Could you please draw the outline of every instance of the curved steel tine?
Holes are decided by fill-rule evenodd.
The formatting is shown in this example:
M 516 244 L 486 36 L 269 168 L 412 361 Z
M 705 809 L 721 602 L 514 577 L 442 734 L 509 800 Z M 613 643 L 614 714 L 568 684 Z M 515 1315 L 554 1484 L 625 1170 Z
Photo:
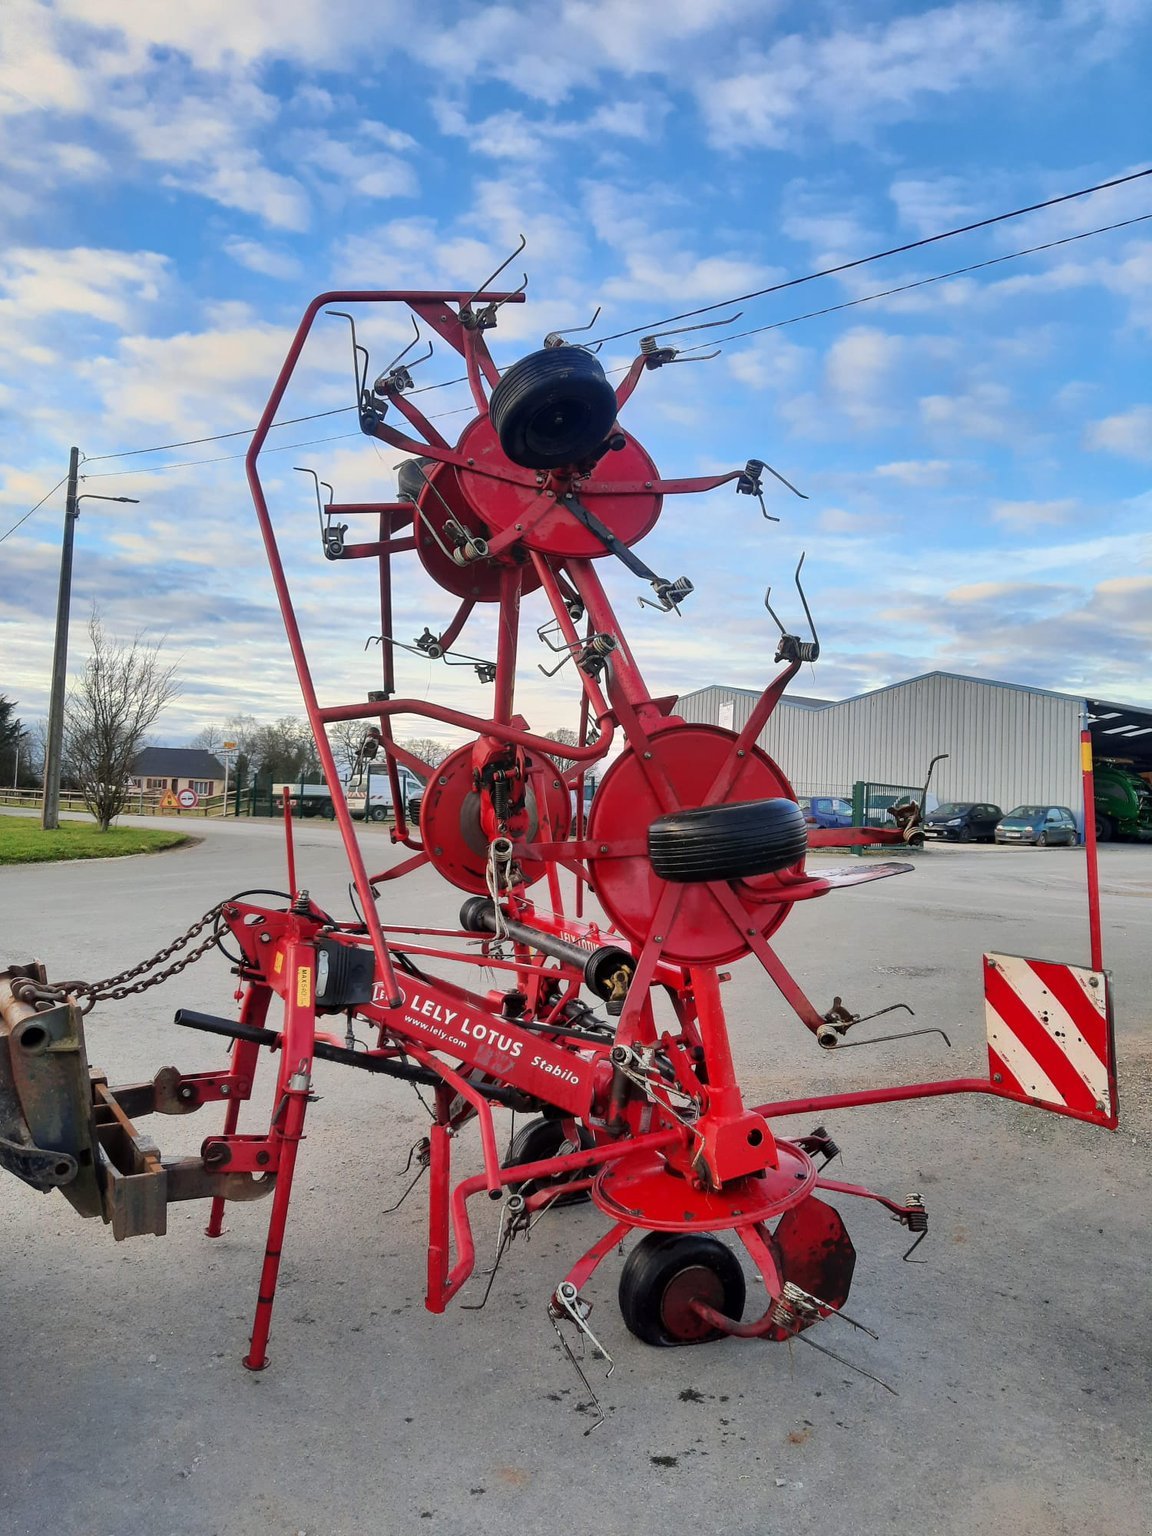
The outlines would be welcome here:
M 771 585 L 766 590 L 764 600 L 764 606 L 776 624 L 782 636 L 786 635 L 787 631 L 774 610 L 770 604 Z
M 321 483 L 316 471 L 309 467 L 301 466 L 293 466 L 294 471 L 308 474 L 313 478 L 318 512 L 323 513 L 323 505 L 320 494 L 320 487 Z M 322 483 L 327 485 L 327 481 Z
M 602 311 L 602 306 L 598 305 L 591 320 L 586 325 L 565 327 L 565 331 L 570 335 L 591 330 L 596 323 Z M 551 331 L 544 337 L 544 348 L 550 348 L 566 344 L 564 335 L 559 331 Z M 593 351 L 598 351 L 603 343 L 598 342 L 587 344 L 586 350 Z
M 422 340 L 418 325 L 413 317 L 415 336 L 381 373 L 374 382 L 373 393 L 381 393 L 390 380 L 396 380 L 396 387 L 400 390 L 411 386 L 411 369 L 430 359 L 434 352 L 434 345 L 429 337 L 426 352 L 402 366 L 403 360 L 415 345 Z
M 517 247 L 474 292 L 463 307 L 467 309 L 510 264 L 526 247 L 527 243 L 525 235 L 521 233 L 519 238 L 520 242 Z M 525 275 L 523 283 L 517 292 L 523 291 L 527 284 L 527 275 Z
M 331 516 L 321 498 L 320 489 L 322 485 L 329 491 L 329 503 L 334 497 L 333 487 L 327 482 L 321 482 L 316 472 L 309 467 L 293 466 L 294 471 L 309 474 L 312 478 L 314 483 L 319 523 L 322 539 L 326 538 Z
M 494 320 L 497 310 L 515 297 L 525 292 L 529 281 L 528 274 L 524 272 L 521 284 L 515 289 L 507 297 L 491 301 L 485 305 L 482 314 Z
M 706 361 L 721 355 L 722 349 L 718 347 L 714 351 L 698 356 L 689 355 L 698 349 L 691 347 L 680 352 L 668 361 L 675 362 Z M 700 346 L 707 345 L 703 342 Z
M 840 1040 L 833 1049 L 839 1050 L 907 1039 L 930 1034 L 939 1034 L 945 1041 L 946 1046 L 951 1047 L 950 1038 L 944 1030 L 938 1027 L 926 1027 L 867 1039 L 853 1040 Z
M 770 465 L 763 461 L 761 461 L 770 474 L 801 499 L 810 499 L 808 495 L 799 491 L 796 487 L 781 474 Z
M 401 351 L 382 371 L 385 376 L 395 368 L 420 340 L 420 334 L 418 323 L 414 315 L 412 321 L 414 329 L 414 337 Z
M 661 337 L 687 334 L 701 329 L 716 328 L 731 324 L 742 317 L 743 312 L 737 312 L 735 315 L 709 322 L 701 322 L 695 325 L 654 333 L 652 338 L 654 341 Z
M 578 327 L 568 327 L 569 332 L 580 332 L 589 330 L 594 326 L 602 311 L 602 306 L 598 305 L 591 319 L 586 325 Z
M 805 550 L 801 555 L 796 570 L 794 579 L 813 639 L 813 643 L 818 649 L 819 640 L 816 628 L 801 581 L 801 573 L 806 554 Z M 898 1004 L 893 1007 L 907 1006 Z
M 358 342 L 354 318 L 349 312 L 326 310 L 325 313 L 331 316 L 344 318 L 349 322 L 354 358 L 354 371 L 357 381 L 358 397 L 363 394 L 366 384 L 369 362 L 369 351 Z M 361 357 L 364 361 L 361 367 Z

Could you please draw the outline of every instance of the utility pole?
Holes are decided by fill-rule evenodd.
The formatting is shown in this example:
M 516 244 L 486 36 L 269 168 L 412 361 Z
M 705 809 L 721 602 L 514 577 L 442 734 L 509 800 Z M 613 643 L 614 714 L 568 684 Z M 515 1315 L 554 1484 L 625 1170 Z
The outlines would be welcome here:
M 58 597 L 51 691 L 50 697 L 41 825 L 44 830 L 58 829 L 64 706 L 66 682 L 68 636 L 75 527 L 78 516 L 78 485 L 79 449 L 73 445 L 70 452 Z
M 92 494 L 78 495 L 79 448 L 73 446 L 70 451 L 65 510 L 65 522 L 62 549 L 45 763 L 41 826 L 46 830 L 58 830 L 69 621 L 74 539 L 80 499 L 93 499 L 138 505 L 135 498 Z

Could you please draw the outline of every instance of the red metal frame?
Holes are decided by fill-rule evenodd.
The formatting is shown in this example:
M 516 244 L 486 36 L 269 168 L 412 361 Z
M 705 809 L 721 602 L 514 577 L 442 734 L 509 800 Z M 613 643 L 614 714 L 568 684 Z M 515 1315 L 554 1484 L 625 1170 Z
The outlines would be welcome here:
M 565 497 L 577 493 L 625 545 L 657 521 L 663 499 L 741 480 L 741 470 L 697 479 L 661 479 L 633 439 L 620 459 L 641 467 L 638 481 L 584 465 L 540 473 L 509 462 L 488 421 L 488 394 L 500 380 L 479 318 L 522 293 L 334 292 L 315 298 L 301 321 L 247 452 L 248 480 L 294 664 L 364 920 L 340 923 L 314 907 L 296 881 L 289 792 L 284 795 L 292 907 L 286 912 L 232 901 L 223 916 L 242 955 L 241 1025 L 262 1026 L 274 995 L 283 1003 L 275 1102 L 267 1134 L 239 1133 L 240 1103 L 250 1095 L 258 1046 L 238 1038 L 229 1071 L 185 1079 L 201 1097 L 227 1100 L 223 1130 L 203 1145 L 209 1170 L 263 1172 L 276 1181 L 248 1367 L 263 1368 L 297 1151 L 304 1132 L 316 1042 L 341 1043 L 324 1029 L 324 1015 L 355 1015 L 377 1033 L 360 1065 L 421 1071 L 435 1089 L 426 1165 L 429 1169 L 428 1308 L 440 1312 L 472 1274 L 476 1255 L 467 1203 L 475 1195 L 565 1176 L 588 1188 L 612 1224 L 568 1272 L 577 1292 L 629 1230 L 736 1231 L 767 1286 L 768 1310 L 748 1325 L 700 1305 L 709 1325 L 746 1336 L 787 1337 L 774 1310 L 789 1274 L 825 1284 L 829 1294 L 796 1321 L 796 1330 L 842 1304 L 851 1274 L 851 1243 L 814 1194 L 819 1188 L 877 1200 L 908 1226 L 920 1222 L 922 1208 L 819 1177 L 804 1144 L 774 1138 L 769 1120 L 830 1109 L 969 1092 L 1021 1097 L 975 1077 L 746 1106 L 730 1051 L 718 963 L 754 954 L 797 1018 L 827 1045 L 828 1018 L 812 1004 L 768 941 L 795 903 L 909 868 L 892 864 L 814 876 L 799 863 L 770 875 L 690 886 L 657 879 L 648 860 L 647 825 L 657 814 L 764 795 L 795 799 L 785 775 L 755 744 L 801 664 L 793 658 L 776 670 L 740 733 L 684 725 L 669 699 L 652 698 L 595 568 L 596 540 L 564 513 Z M 339 559 L 377 559 L 383 690 L 370 701 L 319 701 L 258 468 L 259 456 L 319 311 L 334 304 L 404 304 L 463 357 L 477 415 L 452 447 L 392 382 L 360 402 L 364 433 L 436 464 L 417 503 L 333 504 L 333 514 L 376 516 L 377 538 L 344 547 Z M 477 557 L 465 543 L 421 562 L 462 603 L 439 643 L 454 645 L 478 601 L 497 604 L 498 642 L 489 712 L 482 715 L 395 695 L 392 586 L 397 558 L 450 533 L 444 501 L 488 542 L 473 592 L 456 575 Z M 541 589 L 582 682 L 578 745 L 561 745 L 532 731 L 515 706 L 521 595 L 527 581 Z M 370 876 L 340 781 L 326 729 L 356 719 L 377 730 L 397 809 L 393 840 L 414 851 L 409 860 Z M 377 891 L 429 861 L 463 889 L 494 889 L 493 933 L 382 922 Z M 393 721 L 410 716 L 463 729 L 472 742 L 426 793 L 425 837 L 411 835 L 400 796 L 398 764 L 434 773 L 395 742 Z M 493 1109 L 509 1102 L 578 1124 L 594 1145 L 507 1170 L 501 1166 Z M 319 953 L 331 945 L 372 954 L 372 1000 L 318 1002 Z M 452 1184 L 451 1140 L 469 1119 L 478 1122 L 484 1171 Z M 619 735 L 624 749 L 600 785 L 586 825 L 582 789 L 587 768 L 602 763 Z M 616 932 L 583 917 L 584 891 L 609 892 Z M 589 1022 L 580 987 L 591 985 L 615 1017 L 615 1029 Z M 1093 837 L 1088 838 L 1094 967 L 1101 949 Z M 616 395 L 622 407 L 652 361 L 641 353 Z M 662 1029 L 652 1004 L 655 990 L 671 999 L 676 1024 Z M 605 662 L 585 665 L 587 647 L 605 635 L 612 643 Z M 582 956 L 604 959 L 608 974 L 591 983 Z M 565 911 L 561 871 L 575 881 L 575 912 Z M 574 825 L 560 809 L 571 784 L 579 797 Z M 857 830 L 811 839 L 829 845 L 859 842 Z M 474 985 L 443 979 L 443 966 L 465 967 Z M 867 842 L 899 842 L 902 834 L 867 828 Z M 207 1231 L 222 1231 L 223 1200 L 214 1200 Z M 815 1256 L 820 1245 L 839 1247 L 838 1269 Z M 538 875 L 547 878 L 547 906 L 528 893 Z M 543 1210 L 551 1197 L 543 1188 L 527 1204 Z M 405 419 L 403 431 L 384 420 L 392 407 Z

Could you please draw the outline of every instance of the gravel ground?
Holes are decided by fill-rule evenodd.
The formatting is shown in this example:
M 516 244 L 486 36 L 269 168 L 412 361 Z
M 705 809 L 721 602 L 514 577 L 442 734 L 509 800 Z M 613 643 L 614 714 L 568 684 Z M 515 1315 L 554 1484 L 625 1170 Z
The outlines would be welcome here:
M 600 1389 L 609 1422 L 586 1438 L 577 1378 L 559 1354 L 544 1306 L 557 1280 L 603 1226 L 591 1207 L 556 1212 L 510 1255 L 482 1315 L 454 1305 L 439 1319 L 424 1311 L 422 1190 L 392 1215 L 406 1154 L 427 1119 L 410 1089 L 320 1064 L 288 1231 L 269 1371 L 254 1377 L 240 1368 L 255 1294 L 267 1207 L 233 1206 L 224 1238 L 205 1239 L 203 1205 L 173 1207 L 168 1237 L 115 1245 L 106 1229 L 9 1178 L 1 1182 L 0 1532 L 13 1536 L 371 1536 L 377 1533 L 654 1533 L 704 1520 L 715 1534 L 1078 1536 L 1086 1526 L 1125 1536 L 1152 1533 L 1152 1366 L 1148 1239 L 1152 1123 L 1149 930 L 1152 849 L 1116 845 L 1102 851 L 1106 959 L 1115 979 L 1122 1126 L 1117 1134 L 991 1100 L 959 1098 L 840 1112 L 825 1122 L 844 1151 L 841 1175 L 897 1196 L 922 1190 L 933 1222 L 918 1265 L 899 1262 L 908 1238 L 878 1207 L 840 1201 L 860 1257 L 849 1310 L 880 1333 L 879 1342 L 829 1323 L 815 1337 L 895 1388 L 896 1396 L 813 1349 L 732 1341 L 685 1351 L 649 1350 L 626 1333 L 615 1303 L 618 1260 L 608 1259 L 589 1288 L 596 1326 L 617 1367 Z M 1080 851 L 935 847 L 917 858 L 915 872 L 796 907 L 777 946 L 820 1007 L 837 994 L 860 1013 L 900 1000 L 950 1035 L 827 1056 L 787 1013 L 754 962 L 735 965 L 727 996 L 737 1065 L 750 1101 L 983 1071 L 982 949 L 1085 962 L 1088 954 Z M 0 958 L 40 955 L 56 976 L 104 976 L 152 952 L 227 893 L 283 881 L 279 834 L 269 825 L 198 823 L 201 845 L 150 858 L 0 870 Z M 171 1027 L 175 1007 L 230 1012 L 233 980 L 214 955 L 157 992 L 98 1010 L 89 1020 L 89 1054 L 116 1082 L 147 1077 L 168 1061 L 194 1071 L 219 1064 L 218 1043 Z M 333 827 L 307 822 L 297 830 L 302 878 L 320 902 L 345 911 L 343 861 Z M 404 920 L 452 921 L 459 897 L 423 871 L 394 889 Z M 191 1152 L 217 1121 L 204 1114 L 145 1122 L 167 1153 Z M 362 830 L 371 868 L 395 861 L 384 828 Z M 458 1152 L 462 1172 L 476 1165 L 470 1140 Z

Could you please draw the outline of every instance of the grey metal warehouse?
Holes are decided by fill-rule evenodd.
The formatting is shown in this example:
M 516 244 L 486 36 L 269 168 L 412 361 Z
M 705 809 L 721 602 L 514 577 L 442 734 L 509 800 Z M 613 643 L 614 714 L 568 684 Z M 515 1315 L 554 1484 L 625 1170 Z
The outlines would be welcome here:
M 1020 803 L 1050 803 L 1069 807 L 1083 826 L 1083 803 L 1078 735 L 1087 721 L 1097 756 L 1131 761 L 1139 772 L 1152 771 L 1152 709 L 944 672 L 933 672 L 841 701 L 785 696 L 759 738 L 759 745 L 778 763 L 798 794 L 849 794 L 857 781 L 913 786 L 922 783 L 929 761 L 940 752 L 949 754 L 933 773 L 932 792 L 941 800 L 992 801 L 1006 810 Z M 676 710 L 687 720 L 741 729 L 759 695 L 759 691 L 713 684 L 680 697 Z

